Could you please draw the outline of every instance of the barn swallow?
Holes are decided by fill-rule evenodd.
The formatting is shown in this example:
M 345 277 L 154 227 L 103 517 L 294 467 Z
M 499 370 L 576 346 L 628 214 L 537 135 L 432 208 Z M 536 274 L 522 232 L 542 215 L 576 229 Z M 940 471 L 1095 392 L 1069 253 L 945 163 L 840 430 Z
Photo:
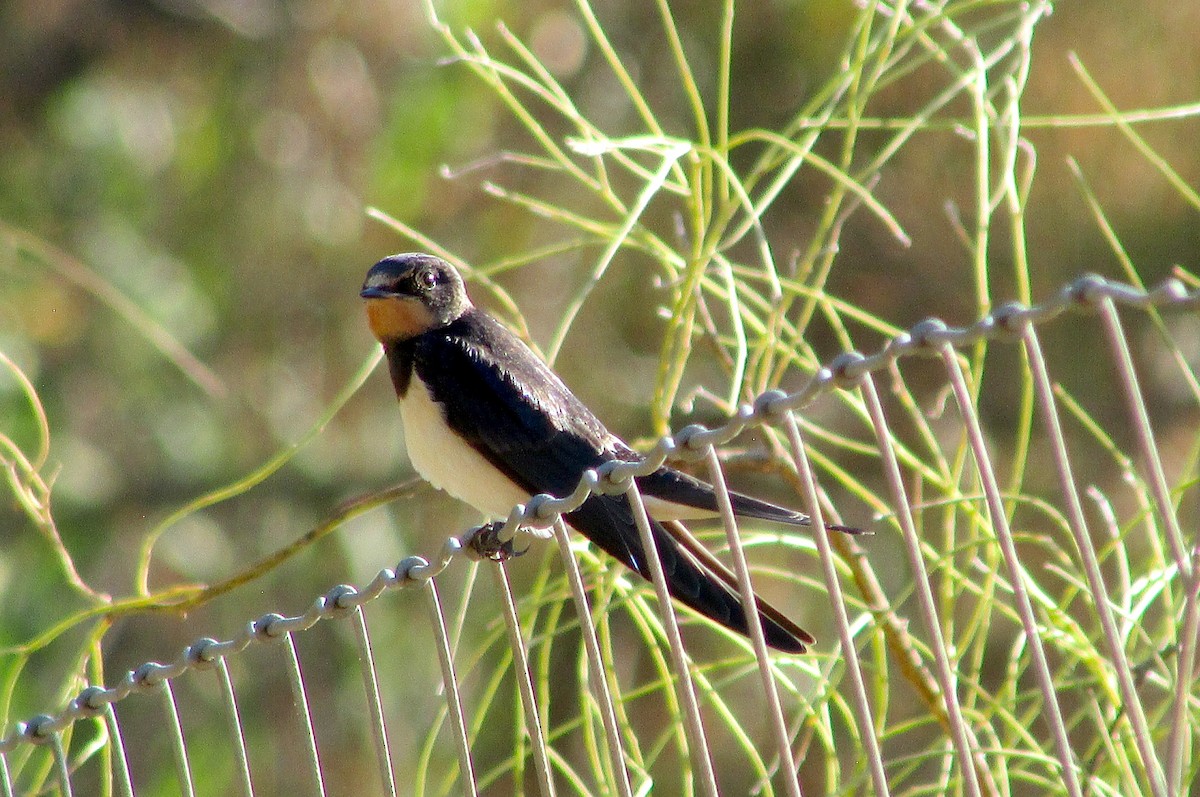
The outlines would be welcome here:
M 643 458 L 607 429 L 542 360 L 505 326 L 471 303 L 458 270 L 442 259 L 426 254 L 409 253 L 387 257 L 370 268 L 361 291 L 371 332 L 382 343 L 398 398 L 409 459 L 425 480 L 494 519 L 506 518 L 514 506 L 541 492 L 560 497 L 573 492 L 585 471 L 613 460 L 636 462 Z M 652 532 L 671 595 L 684 604 L 745 636 L 749 631 L 734 574 L 701 545 L 679 521 L 718 516 L 713 486 L 665 465 L 652 474 L 635 479 L 651 519 Z M 627 496 L 592 494 L 578 509 L 563 516 L 569 525 L 647 580 L 651 574 Z M 814 639 L 766 601 L 756 600 L 767 644 L 781 651 L 801 653 Z M 808 525 L 806 515 L 731 491 L 732 506 L 736 515 L 792 525 Z

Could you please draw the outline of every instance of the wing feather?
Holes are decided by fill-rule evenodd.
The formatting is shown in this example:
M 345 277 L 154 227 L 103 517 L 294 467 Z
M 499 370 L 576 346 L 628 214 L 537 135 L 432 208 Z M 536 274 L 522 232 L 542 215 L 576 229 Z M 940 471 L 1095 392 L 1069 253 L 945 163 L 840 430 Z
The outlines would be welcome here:
M 411 365 L 427 386 L 434 400 L 444 407 L 447 424 L 509 478 L 530 493 L 568 494 L 575 488 L 583 472 L 616 458 L 635 461 L 638 455 L 608 431 L 601 421 L 512 333 L 484 313 L 472 309 L 456 322 L 411 341 Z M 680 526 L 682 535 L 652 520 L 652 531 L 672 595 L 688 606 L 745 635 L 746 617 L 731 573 Z M 568 523 L 631 569 L 649 579 L 646 559 L 628 500 L 623 496 L 593 495 L 577 510 L 564 516 Z M 813 638 L 761 600 L 758 606 L 770 645 L 783 650 L 801 653 Z M 689 476 L 666 469 L 638 484 L 649 491 L 671 483 L 695 500 L 712 502 L 710 488 Z M 785 522 L 803 522 L 797 513 L 762 504 L 784 514 L 776 518 Z

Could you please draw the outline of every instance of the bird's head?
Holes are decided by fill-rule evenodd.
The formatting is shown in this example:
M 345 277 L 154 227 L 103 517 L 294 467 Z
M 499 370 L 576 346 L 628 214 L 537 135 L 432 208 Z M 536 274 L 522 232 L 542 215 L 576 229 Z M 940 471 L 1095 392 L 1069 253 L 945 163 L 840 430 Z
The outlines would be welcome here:
M 391 256 L 379 261 L 368 271 L 360 295 L 365 300 L 369 325 L 374 336 L 383 344 L 402 342 L 455 321 L 472 306 L 461 277 L 455 268 L 445 261 L 432 255 L 417 253 L 406 253 Z

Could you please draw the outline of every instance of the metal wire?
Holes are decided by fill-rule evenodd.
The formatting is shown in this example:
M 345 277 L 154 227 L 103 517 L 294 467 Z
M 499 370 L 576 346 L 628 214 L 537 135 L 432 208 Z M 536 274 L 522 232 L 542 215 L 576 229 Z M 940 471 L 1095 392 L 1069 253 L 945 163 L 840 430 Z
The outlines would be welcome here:
M 607 668 L 601 653 L 586 591 L 575 557 L 570 548 L 569 533 L 563 520 L 559 517 L 554 526 L 556 539 L 579 618 L 593 696 L 599 704 L 610 758 L 609 764 L 614 777 L 614 784 L 619 797 L 632 797 L 632 789 L 628 770 L 624 760 L 624 751 L 616 716 L 616 709 L 607 677 Z
M 513 650 L 515 674 L 525 716 L 525 725 L 530 736 L 537 777 L 544 797 L 554 797 L 555 793 L 541 716 L 536 700 L 536 695 L 531 677 L 527 651 L 505 564 L 499 563 L 493 570 L 497 584 L 501 591 L 504 617 L 510 638 L 510 646 Z
M 55 773 L 61 797 L 72 797 L 73 793 L 71 785 L 69 766 L 67 755 L 62 742 L 62 732 L 53 734 L 50 740 L 54 763 Z
M 1068 795 L 1082 797 L 1074 759 L 1049 666 L 1026 584 L 1026 576 L 1017 551 L 980 422 L 974 411 L 967 383 L 953 347 L 948 342 L 941 345 L 941 352 L 964 423 L 997 542 L 1008 570 L 1010 585 L 1032 658 L 1033 669 L 1042 693 L 1048 722 L 1054 738 Z
M 747 609 L 746 616 L 767 706 L 767 711 L 784 776 L 784 783 L 790 797 L 801 797 L 802 793 L 797 766 L 791 751 L 791 740 L 785 722 L 781 703 L 762 626 L 761 617 L 757 611 Z M 709 445 L 706 455 L 710 478 L 715 488 L 718 507 L 733 560 L 733 569 L 737 577 L 740 596 L 744 606 L 753 607 L 756 602 L 756 595 L 721 464 L 715 448 Z M 814 529 L 821 530 L 820 520 L 814 516 Z
M 253 797 L 254 791 L 250 771 L 246 745 L 232 681 L 230 676 L 227 660 L 218 658 L 214 663 L 224 699 L 230 737 L 234 742 L 236 764 L 242 792 L 246 797 Z
M 182 794 L 186 797 L 194 797 L 195 789 L 182 728 L 177 708 L 170 682 L 163 679 L 160 683 L 163 699 L 164 709 L 167 713 L 172 746 L 178 778 Z
M 675 673 L 677 693 L 684 710 L 684 726 L 687 733 L 693 768 L 692 773 L 697 779 L 704 794 L 714 797 L 719 795 L 711 753 L 703 723 L 687 654 L 684 648 L 665 577 L 645 505 L 635 482 L 630 478 L 626 494 L 631 506 L 649 568 L 653 585 L 658 598 L 658 605 Z
M 874 382 L 870 374 L 864 374 L 860 385 L 882 457 L 885 478 L 892 495 L 909 565 L 914 575 L 915 590 L 926 632 L 932 641 L 930 647 L 935 661 L 936 673 L 951 736 L 969 797 L 979 797 L 981 793 L 976 764 L 973 760 L 972 750 L 977 749 L 963 716 L 955 678 L 947 653 L 945 638 L 941 628 L 915 522 L 896 456 L 891 444 L 892 438 Z M 986 761 L 980 761 L 978 767 L 987 772 Z
M 464 793 L 473 797 L 477 795 L 476 780 L 471 752 L 471 746 L 454 663 L 438 592 L 435 581 L 431 578 L 424 583 L 429 602 L 431 622 L 435 632 L 437 650 L 443 673 L 443 681 L 451 722 L 460 759 L 460 764 Z M 415 569 L 429 565 L 418 565 Z
M 1003 504 L 955 349 L 991 339 L 1020 340 L 1030 358 L 1035 399 L 1050 438 L 1069 525 L 1087 577 L 1087 588 L 1110 645 L 1120 638 L 1069 465 L 1050 382 L 1034 328 L 1070 312 L 1097 312 L 1105 329 L 1156 510 L 1165 529 L 1174 568 L 1186 589 L 1165 771 L 1151 743 L 1152 738 L 1131 673 L 1119 647 L 1108 650 L 1151 793 L 1179 793 L 1189 741 L 1187 718 L 1200 617 L 1195 542 L 1186 542 L 1179 526 L 1117 308 L 1200 308 L 1200 291 L 1190 291 L 1172 278 L 1147 291 L 1088 275 L 1064 287 L 1048 301 L 1032 307 L 1008 303 L 968 326 L 955 328 L 931 318 L 892 338 L 875 354 L 845 353 L 819 369 L 802 389 L 792 394 L 769 390 L 717 428 L 689 427 L 659 440 L 641 463 L 611 463 L 584 475 L 571 495 L 559 497 L 540 495 L 515 508 L 498 532 L 503 541 L 518 535 L 547 539 L 557 525 L 559 545 L 571 559 L 561 515 L 575 509 L 592 493 L 627 493 L 647 552 L 669 645 L 698 788 L 705 794 L 718 794 L 715 771 L 692 679 L 691 665 L 681 643 L 635 478 L 652 472 L 670 458 L 705 456 L 720 496 L 724 494 L 722 473 L 714 451 L 754 423 L 786 427 L 801 474 L 809 471 L 793 413 L 834 389 L 859 389 L 882 456 L 883 469 L 917 587 L 916 598 L 929 640 L 945 723 L 967 795 L 981 794 L 980 776 L 990 777 L 983 749 L 962 712 L 911 509 L 882 408 L 871 377 L 909 356 L 941 356 L 959 405 L 1033 661 L 1066 790 L 1080 795 L 1080 763 L 1070 749 L 1032 607 L 1023 595 L 1023 570 L 1009 534 Z M 167 711 L 181 790 L 194 793 L 186 745 L 170 683 L 192 669 L 216 667 L 226 705 L 241 789 L 252 795 L 250 770 L 226 659 L 257 643 L 282 641 L 288 646 L 297 705 L 307 730 L 309 763 L 318 789 L 325 793 L 313 724 L 292 635 L 328 618 L 355 616 L 380 777 L 386 794 L 396 794 L 375 668 L 361 606 L 392 590 L 420 584 L 427 590 L 465 792 L 476 793 L 470 742 L 447 632 L 434 579 L 469 548 L 476 529 L 447 539 L 433 562 L 414 556 L 380 573 L 361 590 L 342 585 L 319 597 L 306 612 L 293 618 L 271 613 L 248 623 L 229 640 L 200 639 L 169 663 L 147 662 L 110 687 L 89 686 L 58 713 L 33 717 L 0 741 L 0 795 L 15 794 L 8 755 L 28 744 L 51 747 L 60 792 L 70 793 L 70 771 L 61 736 L 77 720 L 103 715 L 114 752 L 114 775 L 120 794 L 134 794 L 114 705 L 136 692 L 160 690 Z M 582 581 L 576 569 L 569 579 L 579 611 L 593 694 L 601 708 L 617 794 L 632 795 L 614 704 Z M 840 600 L 835 600 L 835 619 L 849 668 L 859 727 L 876 793 L 886 794 L 887 783 L 857 660 L 851 625 Z M 794 731 L 785 726 L 760 626 L 751 628 L 769 712 L 789 794 L 800 794 L 794 763 Z M 542 792 L 554 793 L 550 758 L 532 688 L 521 690 Z M 753 589 L 733 519 L 724 517 L 743 600 Z M 838 591 L 837 576 L 827 544 L 817 539 L 830 590 Z M 803 490 L 809 512 L 821 521 L 814 485 Z M 514 650 L 522 648 L 519 626 L 513 624 Z
M 294 702 L 302 723 L 308 763 L 316 792 L 323 796 L 327 794 L 318 751 L 311 710 L 298 654 L 292 633 L 286 632 L 281 637 L 286 649 L 288 662 L 287 671 L 293 694 Z
M 104 707 L 105 724 L 109 732 L 115 765 L 114 776 L 122 797 L 134 797 L 134 793 L 130 771 L 121 731 L 114 705 L 110 703 Z M 96 690 L 100 687 L 90 687 Z
M 1144 712 L 1126 659 L 1121 650 L 1111 646 L 1113 641 L 1120 639 L 1098 558 L 1088 530 L 1058 418 L 1050 380 L 1039 342 L 1031 327 L 1026 327 L 1022 336 L 1030 365 L 1036 395 L 1042 412 L 1043 422 L 1050 432 L 1053 456 L 1064 498 L 1067 504 L 1067 518 L 1076 543 L 1093 598 L 1099 621 L 1104 628 L 1106 641 L 1110 644 L 1110 661 L 1117 671 L 1117 681 L 1132 723 L 1145 732 L 1144 738 L 1149 739 Z
M 365 616 L 361 605 L 353 609 L 355 638 L 359 648 L 362 665 L 360 669 L 362 673 L 377 761 L 384 793 L 389 797 L 397 795 L 395 777 L 392 769 L 390 749 L 387 737 L 386 725 L 375 663 Z
M 867 693 L 856 646 L 840 584 L 817 493 L 815 477 L 808 459 L 794 412 L 788 409 L 783 416 L 794 463 L 801 481 L 802 497 L 812 521 L 814 538 L 817 546 L 836 627 L 851 682 L 851 697 L 859 727 L 859 736 L 862 741 L 876 795 L 886 797 L 890 794 L 879 743 L 875 730 L 874 716 Z

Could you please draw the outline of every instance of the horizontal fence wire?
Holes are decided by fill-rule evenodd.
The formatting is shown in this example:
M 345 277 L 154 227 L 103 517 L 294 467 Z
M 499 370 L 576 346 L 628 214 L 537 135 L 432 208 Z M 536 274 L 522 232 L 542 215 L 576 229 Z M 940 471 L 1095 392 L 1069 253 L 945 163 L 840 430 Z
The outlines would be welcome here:
M 1027 358 L 1039 417 L 1047 432 L 1069 525 L 1104 636 L 1113 647 L 1122 639 L 1121 621 L 1106 598 L 1105 580 L 1086 525 L 1036 328 L 1072 311 L 1098 314 L 1116 364 L 1117 377 L 1157 516 L 1162 521 L 1172 569 L 1186 590 L 1177 643 L 1174 694 L 1165 753 L 1157 752 L 1131 667 L 1118 647 L 1109 649 L 1122 714 L 1130 723 L 1145 791 L 1155 795 L 1180 794 L 1193 742 L 1190 730 L 1198 625 L 1197 545 L 1181 529 L 1117 307 L 1196 309 L 1200 293 L 1171 278 L 1148 290 L 1087 274 L 1039 305 L 1005 304 L 969 326 L 955 327 L 931 318 L 892 338 L 876 354 L 844 353 L 819 369 L 798 392 L 767 391 L 718 428 L 692 425 L 659 440 L 640 462 L 613 462 L 586 473 L 569 496 L 539 495 L 513 509 L 506 521 L 448 537 L 435 558 L 410 557 L 381 572 L 364 587 L 335 586 L 298 616 L 263 615 L 228 640 L 199 639 L 168 664 L 147 661 L 111 687 L 88 686 L 63 709 L 24 721 L 0 741 L 0 794 L 15 794 L 8 758 L 30 744 L 50 747 L 54 763 L 52 780 L 62 794 L 71 794 L 69 750 L 73 725 L 83 718 L 102 718 L 115 751 L 112 777 L 118 794 L 134 793 L 115 708 L 132 693 L 160 691 L 181 790 L 193 794 L 191 763 L 170 683 L 188 671 L 213 669 L 220 678 L 241 793 L 255 793 L 238 708 L 225 660 L 256 644 L 284 645 L 307 750 L 305 756 L 315 793 L 326 794 L 319 747 L 294 638 L 323 620 L 353 618 L 383 794 L 397 794 L 369 632 L 362 607 L 389 591 L 418 585 L 426 591 L 443 674 L 450 724 L 466 793 L 477 793 L 469 723 L 458 687 L 457 666 L 435 580 L 455 559 L 487 557 L 480 544 L 487 532 L 492 552 L 518 538 L 557 539 L 580 620 L 588 679 L 606 742 L 607 760 L 598 762 L 618 795 L 633 795 L 648 783 L 622 742 L 623 715 L 592 623 L 588 597 L 568 543 L 563 517 L 594 493 L 628 495 L 648 558 L 666 635 L 696 790 L 714 796 L 720 791 L 700 705 L 713 688 L 683 648 L 636 478 L 652 473 L 669 460 L 691 459 L 705 464 L 714 483 L 742 599 L 748 605 L 753 588 L 716 450 L 755 423 L 784 430 L 804 507 L 810 515 L 849 682 L 848 695 L 873 792 L 884 796 L 889 790 L 876 713 L 860 670 L 855 623 L 842 596 L 837 561 L 848 549 L 825 535 L 823 507 L 796 413 L 833 389 L 858 390 L 875 436 L 890 503 L 915 583 L 914 597 L 933 667 L 926 688 L 943 713 L 938 716 L 967 794 L 1003 794 L 990 753 L 969 720 L 943 632 L 912 505 L 874 378 L 905 357 L 940 359 L 958 409 L 1026 644 L 1054 747 L 1044 754 L 1056 762 L 1065 794 L 1083 795 L 1088 766 L 1073 749 L 1042 643 L 1044 633 L 1007 520 L 1005 503 L 957 350 L 990 339 L 1020 344 Z M 553 795 L 555 772 L 565 766 L 548 751 L 546 718 L 540 713 L 520 621 L 503 568 L 497 568 L 506 621 L 519 670 L 517 686 L 538 789 Z M 789 726 L 780 705 L 773 667 L 756 613 L 747 612 L 775 753 L 772 770 L 779 773 L 788 797 L 802 794 L 797 769 L 796 728 Z M 871 608 L 879 624 L 904 623 L 880 606 Z M 911 665 L 912 651 L 894 650 L 901 666 Z M 1111 793 L 1090 781 L 1085 789 Z

